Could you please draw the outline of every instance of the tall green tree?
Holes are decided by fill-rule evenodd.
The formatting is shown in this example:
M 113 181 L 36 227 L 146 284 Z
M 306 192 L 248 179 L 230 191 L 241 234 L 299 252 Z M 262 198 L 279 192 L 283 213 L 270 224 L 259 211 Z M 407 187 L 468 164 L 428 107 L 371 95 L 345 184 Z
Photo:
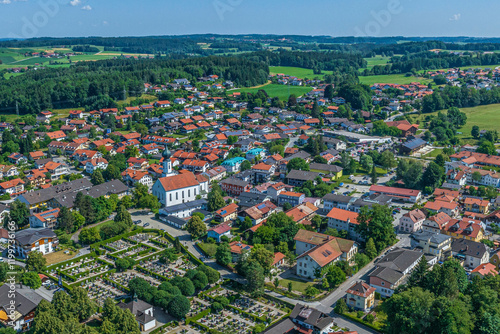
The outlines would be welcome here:
M 212 212 L 217 210 L 225 206 L 225 202 L 222 196 L 222 191 L 218 185 L 217 184 L 213 184 L 211 190 L 208 195 L 207 199 L 208 201 L 207 206 L 208 210 Z
M 393 223 L 393 216 L 390 207 L 375 204 L 370 210 L 367 206 L 362 208 L 357 218 L 358 224 L 356 227 L 356 232 L 360 234 L 366 241 L 372 238 L 378 250 L 382 250 L 391 245 L 397 240 L 392 223 Z
M 207 229 L 205 223 L 197 216 L 192 216 L 189 220 L 186 226 L 186 230 L 190 233 L 193 238 L 196 239 L 206 234 Z

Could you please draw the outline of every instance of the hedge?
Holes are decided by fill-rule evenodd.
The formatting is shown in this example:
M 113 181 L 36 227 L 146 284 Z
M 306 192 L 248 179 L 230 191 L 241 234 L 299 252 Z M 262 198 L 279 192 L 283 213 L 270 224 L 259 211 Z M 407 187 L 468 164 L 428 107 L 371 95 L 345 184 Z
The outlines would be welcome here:
M 164 281 L 169 281 L 169 278 L 166 277 L 157 273 L 151 271 L 145 268 L 138 265 L 136 266 L 136 270 L 140 271 L 149 275 L 153 277 L 153 278 L 160 279 Z
M 375 326 L 374 325 L 364 321 L 363 320 L 356 317 L 357 316 L 352 316 L 348 314 L 340 314 L 341 317 L 345 317 L 361 324 L 365 326 L 378 332 L 382 331 L 381 330 L 381 329 Z
M 187 325 L 191 322 L 195 322 L 200 319 L 207 315 L 212 311 L 210 310 L 212 309 L 208 308 L 207 309 L 199 313 L 195 316 L 186 319 L 186 325 Z

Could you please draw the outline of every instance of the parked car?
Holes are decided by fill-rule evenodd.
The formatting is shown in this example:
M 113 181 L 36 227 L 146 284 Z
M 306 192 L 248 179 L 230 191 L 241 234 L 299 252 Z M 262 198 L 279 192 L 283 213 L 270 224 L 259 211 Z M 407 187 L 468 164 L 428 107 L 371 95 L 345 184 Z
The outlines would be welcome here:
M 146 227 L 150 225 L 149 223 L 146 223 L 142 226 Z

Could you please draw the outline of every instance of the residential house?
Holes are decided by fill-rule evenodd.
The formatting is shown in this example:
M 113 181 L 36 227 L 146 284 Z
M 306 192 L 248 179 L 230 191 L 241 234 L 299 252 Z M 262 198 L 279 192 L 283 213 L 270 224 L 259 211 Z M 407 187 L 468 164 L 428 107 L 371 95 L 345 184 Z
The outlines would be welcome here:
M 207 237 L 215 239 L 217 242 L 221 242 L 221 237 L 224 236 L 228 237 L 230 236 L 231 228 L 228 224 L 224 223 L 222 223 L 208 230 L 207 235 Z
M 372 287 L 369 285 L 361 281 L 354 283 L 346 292 L 346 304 L 350 307 L 354 309 L 361 310 L 367 312 L 374 306 L 375 298 L 375 294 L 376 288 Z
M 403 215 L 400 219 L 398 228 L 400 232 L 404 232 L 411 233 L 418 231 L 422 229 L 422 225 L 426 218 L 426 215 L 420 209 L 416 209 L 408 212 Z
M 382 297 L 390 297 L 398 286 L 402 284 L 412 271 L 418 264 L 422 260 L 423 254 L 422 252 L 396 248 L 396 249 L 388 253 L 376 263 L 376 267 L 369 275 L 370 286 L 376 288 L 376 291 L 380 293 Z
M 54 208 L 56 209 L 50 209 L 40 213 L 32 213 L 34 214 L 29 217 L 29 223 L 31 228 L 48 228 L 53 229 L 57 224 L 57 219 L 59 215 L 60 209 L 58 208 Z
M 243 192 L 249 191 L 251 187 L 250 183 L 237 178 L 231 177 L 220 182 L 221 189 L 227 193 L 231 195 L 238 196 Z
M 463 266 L 468 268 L 473 269 L 477 267 L 482 264 L 489 262 L 489 253 L 487 247 L 483 243 L 461 238 L 462 239 L 457 239 L 453 238 L 451 247 L 452 249 L 452 255 L 462 261 L 463 261 Z
M 283 207 L 285 203 L 289 203 L 292 207 L 302 204 L 305 198 L 305 194 L 289 191 L 282 191 L 278 196 L 278 205 Z
M 106 159 L 102 158 L 94 158 L 96 159 L 91 159 L 86 161 L 85 168 L 87 173 L 89 174 L 93 174 L 98 169 L 102 171 L 106 169 L 108 166 L 108 162 Z
M 341 209 L 336 208 L 332 208 L 327 215 L 328 221 L 328 227 L 333 228 L 339 230 L 347 231 L 348 235 L 352 238 L 360 241 L 364 239 L 356 231 L 356 226 L 360 224 L 357 222 L 358 213 Z
M 316 272 L 322 268 L 335 262 L 341 260 L 351 262 L 358 249 L 358 245 L 353 241 L 339 238 L 303 229 L 299 229 L 294 238 L 296 245 L 297 264 L 296 269 L 296 274 L 302 277 L 311 278 L 315 277 Z
M 234 220 L 238 217 L 238 205 L 234 203 L 232 203 L 216 211 L 214 216 L 215 220 L 221 223 L 224 223 L 229 221 Z
M 443 261 L 451 256 L 451 248 L 452 238 L 448 235 L 426 231 L 418 231 L 410 235 L 410 240 L 412 249 L 422 250 L 428 260 L 432 257 L 436 257 L 436 261 Z
M 22 258 L 27 258 L 28 254 L 33 251 L 37 251 L 45 255 L 53 252 L 58 246 L 58 239 L 56 235 L 52 230 L 48 228 L 38 229 L 28 228 L 15 233 L 15 248 L 16 254 Z

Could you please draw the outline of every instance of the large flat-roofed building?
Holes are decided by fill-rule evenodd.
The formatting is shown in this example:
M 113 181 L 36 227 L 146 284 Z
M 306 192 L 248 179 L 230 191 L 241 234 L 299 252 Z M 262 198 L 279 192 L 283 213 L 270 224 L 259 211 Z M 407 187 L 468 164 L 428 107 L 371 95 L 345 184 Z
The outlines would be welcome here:
M 352 142 L 359 143 L 389 143 L 393 140 L 389 137 L 384 137 L 370 136 L 358 133 L 340 130 L 336 131 L 325 131 L 323 136 L 330 137 L 344 137 L 348 140 Z
M 421 191 L 412 189 L 400 188 L 383 186 L 379 185 L 372 185 L 370 188 L 370 194 L 381 194 L 386 195 L 390 197 L 395 201 L 402 201 L 415 203 L 419 201 L 422 195 Z

